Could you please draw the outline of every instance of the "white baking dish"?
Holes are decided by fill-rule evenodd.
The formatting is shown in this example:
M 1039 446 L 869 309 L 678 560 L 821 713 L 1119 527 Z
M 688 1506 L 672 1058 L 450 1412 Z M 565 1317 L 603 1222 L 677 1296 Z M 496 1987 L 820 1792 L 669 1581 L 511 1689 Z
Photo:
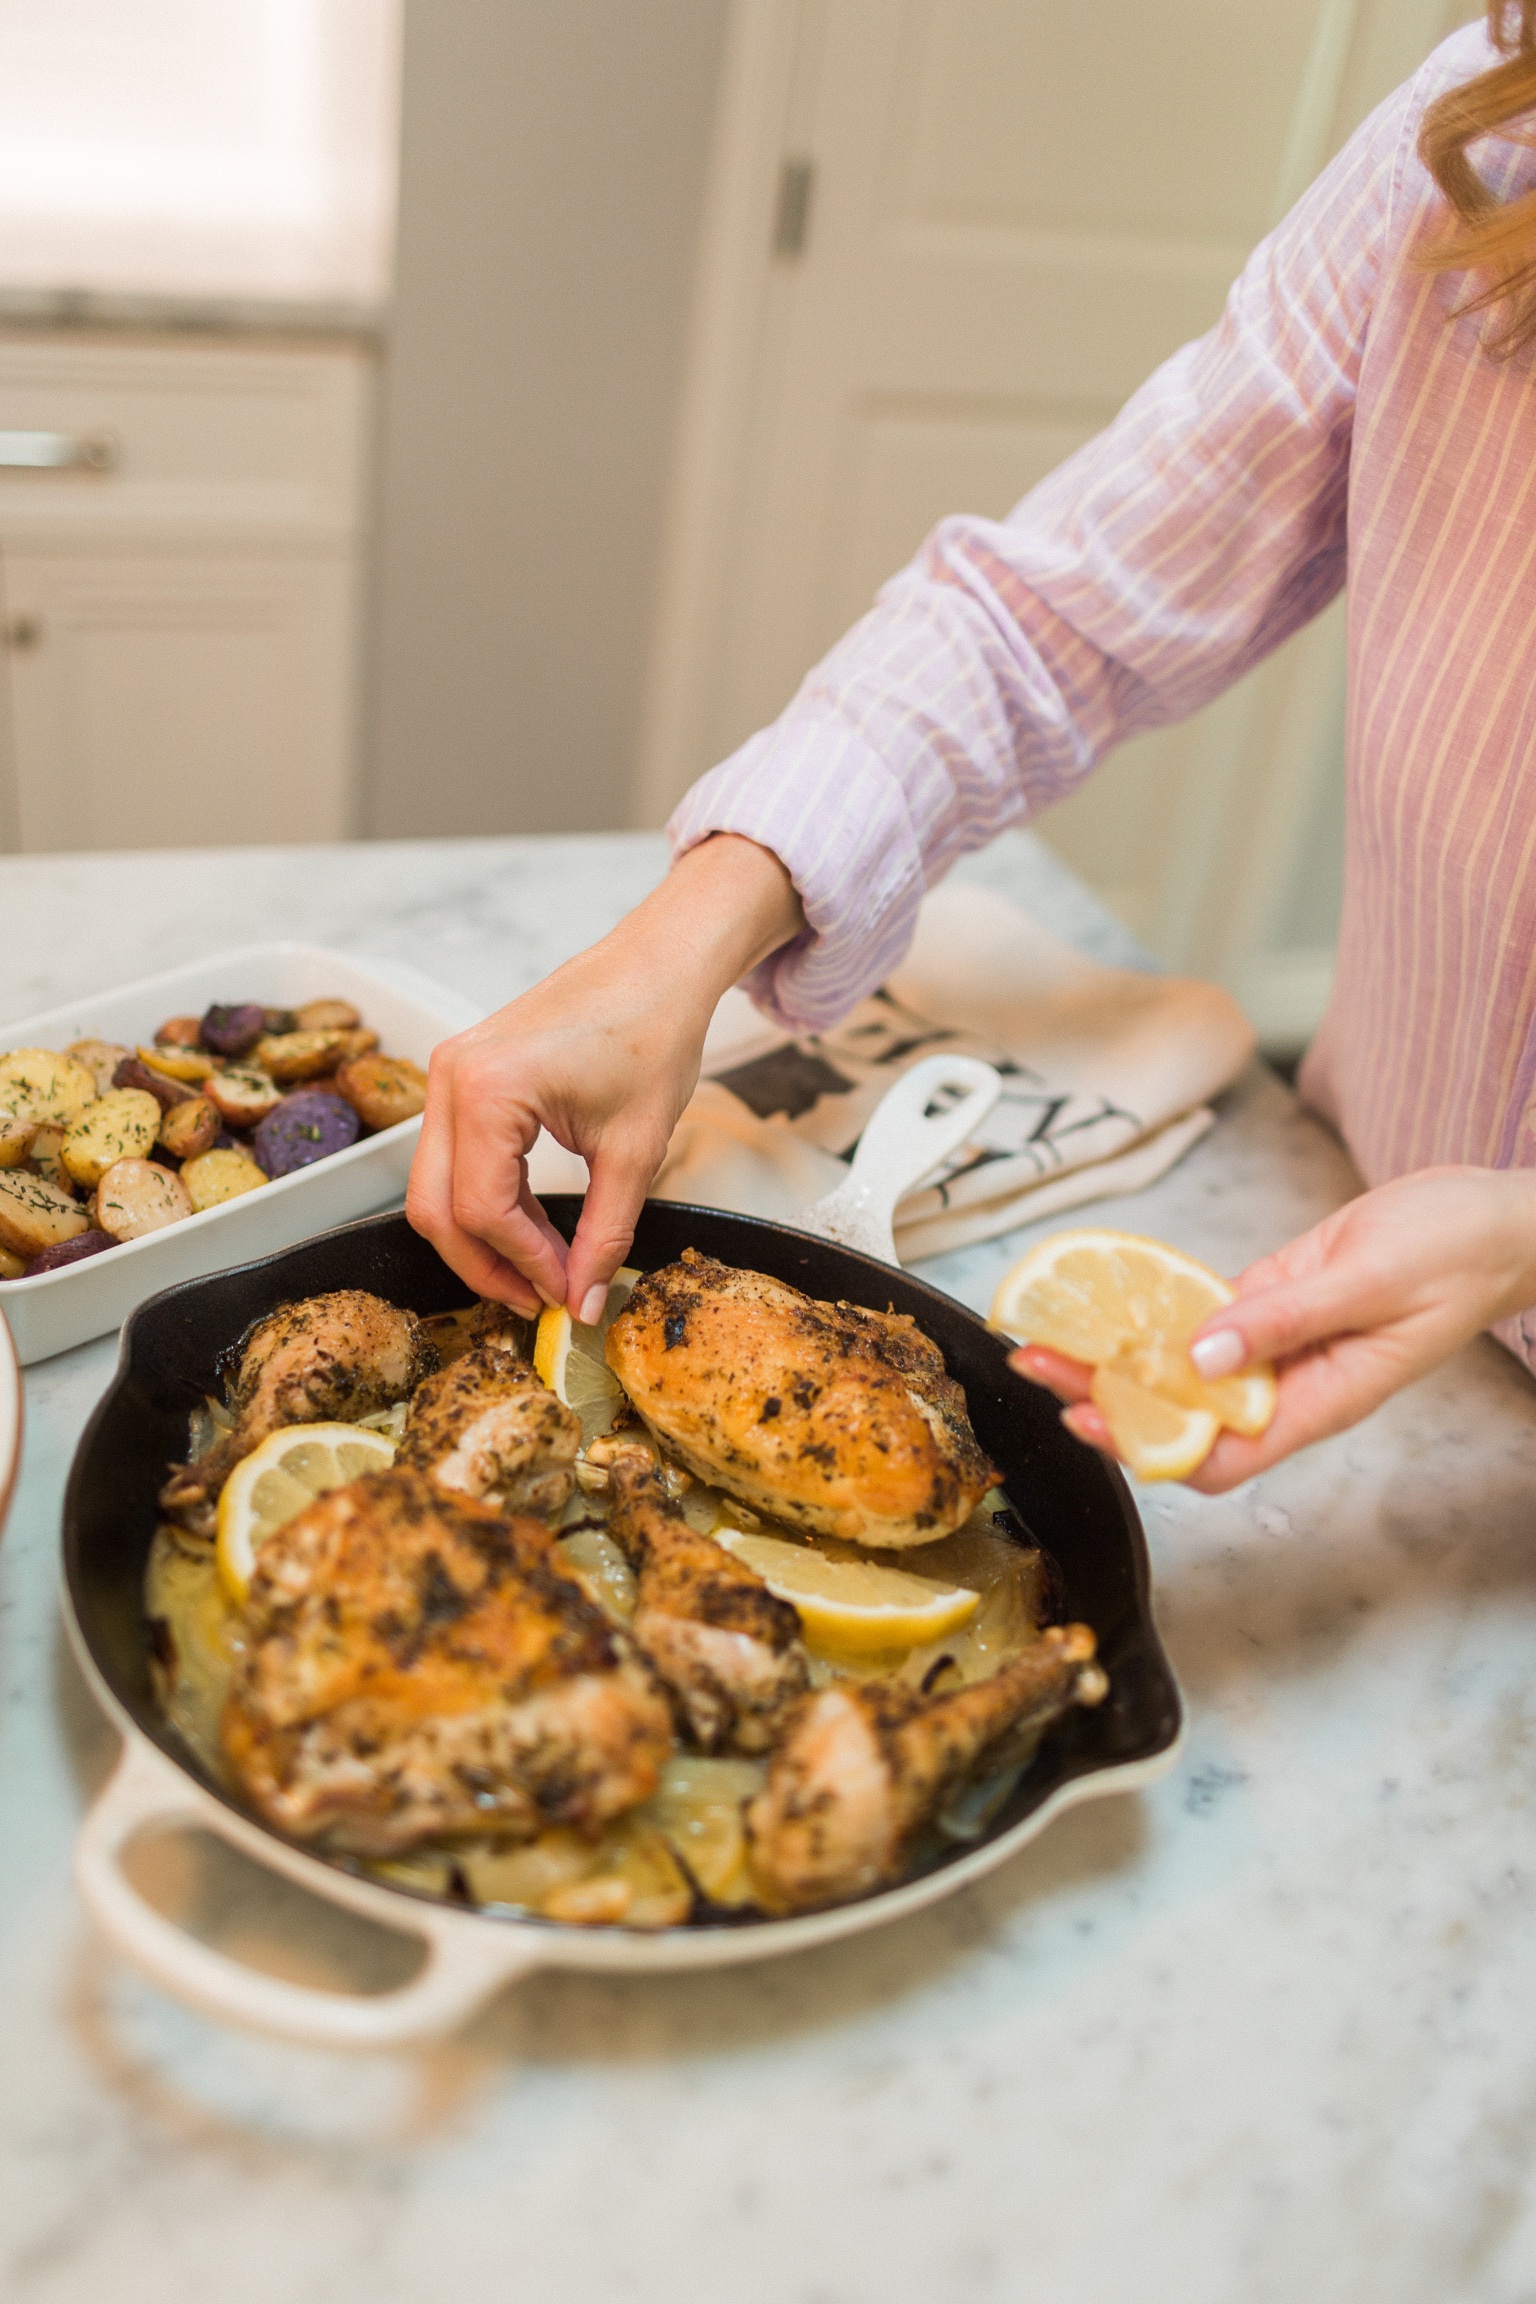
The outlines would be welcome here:
M 414 1119 L 360 1140 L 348 1149 L 253 1192 L 59 1271 L 0 1284 L 0 1302 L 23 1366 L 117 1328 L 136 1305 L 168 1285 L 282 1249 L 329 1227 L 388 1207 L 403 1196 L 420 1124 Z M 228 952 L 0 1026 L 0 1051 L 25 1045 L 61 1049 L 78 1038 L 97 1037 L 136 1046 L 173 1013 L 200 1014 L 212 1003 L 254 1000 L 280 1008 L 331 995 L 353 1002 L 386 1051 L 425 1065 L 434 1045 L 480 1018 L 479 1008 L 400 963 L 353 957 L 327 948 L 283 940 Z

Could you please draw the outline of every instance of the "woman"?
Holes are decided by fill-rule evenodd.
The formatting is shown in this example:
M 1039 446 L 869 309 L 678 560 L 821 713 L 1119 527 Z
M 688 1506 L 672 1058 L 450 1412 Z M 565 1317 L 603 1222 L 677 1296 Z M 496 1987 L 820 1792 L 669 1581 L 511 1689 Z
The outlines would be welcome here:
M 408 1205 L 411 1218 L 473 1287 L 531 1309 L 540 1295 L 593 1318 L 696 1074 L 714 1001 L 739 976 L 768 1012 L 798 1029 L 826 1026 L 883 977 L 904 950 L 922 892 L 961 853 L 1066 794 L 1117 741 L 1197 710 L 1349 585 L 1346 897 L 1333 999 L 1301 1079 L 1304 1096 L 1338 1128 L 1371 1190 L 1241 1278 L 1239 1300 L 1196 1338 L 1192 1358 L 1213 1377 L 1268 1357 L 1283 1362 L 1277 1415 L 1259 1441 L 1224 1433 L 1193 1484 L 1219 1491 L 1359 1417 L 1487 1326 L 1536 1368 L 1536 151 L 1536 0 L 1495 1 L 1487 25 L 1458 32 L 1362 128 L 1242 272 L 1218 327 L 1158 370 L 1110 426 L 999 522 L 952 518 L 808 681 L 781 719 L 692 789 L 671 825 L 676 860 L 666 882 L 605 941 L 438 1054 Z M 592 1191 L 569 1258 L 527 1189 L 521 1160 L 542 1125 L 591 1163 Z M 1108 1437 L 1074 1364 L 1028 1349 L 1014 1365 L 1062 1394 L 1072 1429 L 1101 1446 Z

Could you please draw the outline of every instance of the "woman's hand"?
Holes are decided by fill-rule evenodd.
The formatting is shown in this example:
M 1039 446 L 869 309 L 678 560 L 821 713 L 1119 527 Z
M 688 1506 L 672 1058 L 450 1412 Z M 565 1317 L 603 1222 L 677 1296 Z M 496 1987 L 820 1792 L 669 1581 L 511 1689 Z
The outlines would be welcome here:
M 579 1318 L 597 1320 L 609 1279 L 627 1254 L 638 1212 L 697 1078 L 704 1037 L 719 997 L 741 975 L 804 928 L 803 914 L 788 874 L 774 855 L 746 838 L 719 833 L 679 859 L 661 885 L 608 936 L 493 1016 L 439 1046 L 432 1055 L 426 1111 L 406 1199 L 407 1217 L 472 1288 L 530 1314 L 544 1303 L 568 1302 Z M 527 1185 L 526 1158 L 542 1128 L 588 1162 L 591 1180 L 576 1237 L 567 1251 Z
M 1267 1359 L 1277 1364 L 1278 1402 L 1272 1425 L 1255 1440 L 1224 1431 L 1188 1485 L 1209 1494 L 1225 1491 L 1297 1450 L 1359 1421 L 1393 1393 L 1433 1368 L 1488 1326 L 1536 1304 L 1536 1172 L 1446 1167 L 1422 1171 L 1367 1192 L 1240 1276 L 1237 1301 L 1207 1321 L 1191 1343 L 1191 1358 L 1202 1375 L 1215 1379 Z M 1092 1370 L 1054 1353 L 1024 1346 L 1010 1364 L 1070 1404 L 1063 1420 L 1078 1437 L 1111 1453 L 1107 1427 L 1087 1396 Z

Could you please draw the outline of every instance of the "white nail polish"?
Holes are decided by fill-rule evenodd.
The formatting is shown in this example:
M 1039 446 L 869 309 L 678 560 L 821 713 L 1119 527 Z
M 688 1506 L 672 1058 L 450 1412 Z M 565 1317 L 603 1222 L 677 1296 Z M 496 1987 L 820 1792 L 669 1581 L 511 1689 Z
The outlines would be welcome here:
M 1243 1339 L 1237 1331 L 1224 1328 L 1191 1344 L 1189 1356 L 1198 1373 L 1207 1380 L 1218 1380 L 1234 1373 L 1244 1364 L 1247 1354 Z
M 607 1301 L 607 1287 L 601 1284 L 594 1284 L 584 1297 L 579 1315 L 580 1324 L 594 1327 L 601 1319 Z

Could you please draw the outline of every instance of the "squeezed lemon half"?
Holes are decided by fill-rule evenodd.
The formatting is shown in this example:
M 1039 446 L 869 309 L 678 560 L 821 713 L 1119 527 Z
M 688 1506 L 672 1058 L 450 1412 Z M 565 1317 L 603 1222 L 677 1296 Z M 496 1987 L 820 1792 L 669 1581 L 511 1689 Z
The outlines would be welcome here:
M 968 1622 L 980 1603 L 979 1593 L 864 1560 L 833 1560 L 811 1547 L 721 1525 L 712 1531 L 715 1540 L 762 1577 L 771 1592 L 795 1606 L 808 1642 L 819 1648 L 851 1655 L 908 1648 L 945 1637 Z
M 236 1601 L 245 1602 L 260 1545 L 318 1497 L 367 1473 L 387 1468 L 395 1456 L 394 1442 L 382 1432 L 356 1425 L 332 1422 L 283 1427 L 269 1436 L 231 1472 L 220 1496 L 217 1513 L 217 1560 L 223 1582 Z
M 1061 1232 L 1044 1239 L 1005 1275 L 993 1300 L 991 1322 L 1020 1341 L 1041 1345 L 1096 1368 L 1092 1394 L 1125 1461 L 1138 1477 L 1150 1480 L 1184 1477 L 1204 1461 L 1222 1425 L 1250 1437 L 1265 1431 L 1275 1411 L 1276 1389 L 1273 1371 L 1264 1366 L 1216 1381 L 1201 1377 L 1188 1358 L 1189 1340 L 1211 1315 L 1236 1299 L 1230 1283 L 1197 1260 L 1158 1241 L 1102 1229 Z
M 614 1274 L 601 1320 L 591 1327 L 575 1321 L 567 1306 L 546 1307 L 540 1317 L 535 1339 L 534 1365 L 537 1375 L 577 1417 L 581 1426 L 583 1449 L 611 1428 L 624 1399 L 623 1390 L 605 1358 L 605 1336 L 642 1274 L 626 1266 Z

